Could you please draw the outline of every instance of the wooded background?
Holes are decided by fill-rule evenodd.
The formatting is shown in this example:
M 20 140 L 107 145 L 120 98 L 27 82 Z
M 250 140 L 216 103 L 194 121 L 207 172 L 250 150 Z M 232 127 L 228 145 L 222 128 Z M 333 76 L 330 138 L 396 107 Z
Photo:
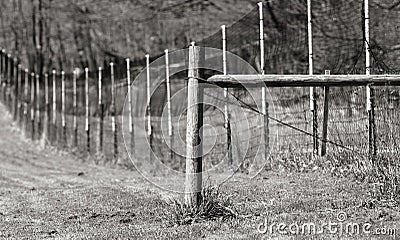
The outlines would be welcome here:
M 231 25 L 254 8 L 257 0 L 242 1 L 238 0 L 120 0 L 109 1 L 103 0 L 1 0 L 0 5 L 0 46 L 19 59 L 24 66 L 29 66 L 31 71 L 41 74 L 54 68 L 63 69 L 68 72 L 74 67 L 96 69 L 108 62 L 130 57 L 132 61 L 143 59 L 146 53 L 155 56 L 167 48 L 173 50 L 187 46 L 192 41 L 198 41 L 217 31 L 222 24 Z M 400 26 L 399 22 L 390 18 L 400 12 L 400 1 L 388 0 L 374 0 L 370 2 L 372 10 L 372 44 L 379 42 L 391 43 L 383 48 L 378 45 L 371 46 L 376 55 L 397 52 L 395 59 L 400 59 L 400 45 L 396 43 Z M 266 17 L 271 18 L 277 33 L 284 32 L 287 27 L 295 28 L 304 26 L 296 26 L 306 15 L 305 8 L 307 0 L 279 1 L 265 1 Z M 349 30 L 346 26 L 356 25 L 362 34 L 362 22 L 351 22 L 349 16 L 359 16 L 361 12 L 350 12 L 340 6 L 351 4 L 345 0 L 329 0 L 320 2 L 314 1 L 316 8 L 324 9 L 324 5 L 337 6 L 325 12 L 325 17 L 315 14 L 314 18 L 316 22 L 322 18 L 327 25 L 335 25 L 327 28 L 329 37 L 348 38 L 343 32 Z M 324 39 L 315 39 L 316 48 L 320 45 L 329 46 Z M 228 44 L 233 38 L 228 33 Z M 272 35 L 271 31 L 266 31 L 266 35 Z M 374 15 L 373 9 L 378 9 Z M 326 23 L 327 18 L 332 23 Z M 248 29 L 243 29 L 244 35 Z M 295 39 L 285 39 L 289 42 Z M 257 29 L 257 22 L 253 28 Z M 284 17 L 289 13 L 290 17 Z
M 1 31 L 0 44 L 15 56 L 20 56 L 22 64 L 29 67 L 38 74 L 53 68 L 62 69 L 69 69 L 73 66 L 82 68 L 87 67 L 94 69 L 103 65 L 103 61 L 110 61 L 117 57 L 129 57 L 133 60 L 143 58 L 146 53 L 161 53 L 165 48 L 176 49 L 189 44 L 191 40 L 199 39 L 213 32 L 220 24 L 232 22 L 254 7 L 254 1 L 222 0 L 218 1 L 190 0 L 134 0 L 117 0 L 113 1 L 99 0 L 2 0 L 0 4 L 0 27 Z

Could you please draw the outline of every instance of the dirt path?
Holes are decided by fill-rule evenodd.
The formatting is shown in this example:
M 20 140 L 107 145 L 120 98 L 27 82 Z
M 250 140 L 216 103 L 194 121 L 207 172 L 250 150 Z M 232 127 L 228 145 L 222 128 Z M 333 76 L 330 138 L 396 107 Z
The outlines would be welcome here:
M 4 106 L 0 104 L 0 216 L 0 238 L 44 238 L 48 237 L 69 238 L 79 238 L 90 236 L 94 238 L 98 236 L 106 237 L 108 232 L 96 231 L 96 223 L 107 222 L 104 231 L 108 228 L 107 225 L 116 223 L 120 224 L 131 223 L 135 214 L 131 211 L 146 198 L 141 197 L 140 201 L 134 200 L 144 192 L 149 196 L 158 196 L 157 190 L 135 172 L 113 168 L 109 166 L 97 166 L 93 164 L 84 162 L 69 154 L 57 152 L 53 149 L 41 149 L 38 144 L 25 139 L 12 121 Z M 92 232 L 87 230 L 83 228 L 93 228 Z M 80 230 L 83 235 L 79 235 Z

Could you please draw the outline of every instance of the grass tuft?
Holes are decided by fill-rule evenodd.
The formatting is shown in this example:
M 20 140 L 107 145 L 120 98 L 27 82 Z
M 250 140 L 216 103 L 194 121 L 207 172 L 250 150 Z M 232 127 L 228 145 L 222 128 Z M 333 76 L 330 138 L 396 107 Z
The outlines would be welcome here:
M 219 187 L 210 185 L 206 185 L 201 192 L 201 201 L 199 207 L 192 207 L 187 205 L 183 202 L 177 199 L 172 199 L 172 203 L 169 204 L 172 206 L 170 218 L 172 216 L 171 223 L 177 225 L 184 225 L 191 224 L 196 222 L 200 222 L 216 220 L 223 220 L 232 219 L 238 217 L 238 215 L 229 197 L 223 195 L 220 191 Z

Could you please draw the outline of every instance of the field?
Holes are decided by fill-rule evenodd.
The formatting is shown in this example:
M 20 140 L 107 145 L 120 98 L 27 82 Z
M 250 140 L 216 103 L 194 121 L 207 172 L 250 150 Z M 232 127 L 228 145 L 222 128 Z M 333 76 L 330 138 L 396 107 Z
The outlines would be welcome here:
M 30 239 L 34 238 L 79 239 L 194 239 L 202 238 L 211 239 L 258 239 L 270 237 L 274 239 L 309 239 L 312 235 L 283 235 L 276 232 L 271 235 L 259 233 L 257 229 L 267 216 L 270 222 L 277 224 L 283 222 L 288 224 L 313 222 L 318 225 L 330 220 L 335 222 L 338 214 L 344 211 L 347 216 L 346 223 L 371 223 L 372 229 L 383 228 L 398 229 L 400 225 L 400 215 L 397 207 L 389 206 L 377 202 L 368 194 L 370 186 L 355 181 L 350 178 L 341 178 L 335 177 L 321 170 L 305 173 L 265 172 L 253 179 L 249 179 L 246 175 L 237 174 L 221 187 L 222 194 L 229 197 L 238 214 L 236 218 L 225 220 L 219 219 L 179 226 L 174 221 L 172 208 L 170 204 L 171 199 L 183 197 L 160 189 L 143 179 L 137 172 L 111 166 L 98 166 L 89 161 L 84 161 L 69 154 L 50 149 L 41 149 L 35 144 L 24 139 L 19 131 L 11 122 L 10 116 L 2 114 L 0 121 L 1 146 L 0 223 L 0 239 Z M 363 235 L 355 236 L 324 233 L 313 237 L 320 239 L 366 239 L 395 239 L 391 236 Z M 183 183 L 167 177 L 166 181 L 179 186 Z M 0 111 L 6 113 L 5 108 L 0 105 Z

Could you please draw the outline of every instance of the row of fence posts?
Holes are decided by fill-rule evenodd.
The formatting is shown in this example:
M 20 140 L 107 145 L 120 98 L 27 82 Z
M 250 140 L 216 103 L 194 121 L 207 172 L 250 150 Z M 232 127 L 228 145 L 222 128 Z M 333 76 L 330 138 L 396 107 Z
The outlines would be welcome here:
M 312 127 L 313 153 L 324 157 L 327 153 L 329 111 L 329 87 L 324 87 L 324 99 L 322 127 L 322 137 L 319 136 L 317 95 L 315 87 L 310 87 L 310 107 Z M 367 96 L 368 128 L 369 150 L 369 155 L 374 159 L 377 153 L 375 115 L 374 95 L 374 89 L 368 85 L 367 90 Z M 267 161 L 267 168 L 271 168 L 273 163 L 269 161 L 270 148 L 269 129 L 269 106 L 266 97 L 266 87 L 261 88 L 262 98 L 262 112 L 264 117 L 262 134 L 263 138 L 264 152 L 263 156 L 265 161 Z M 309 67 L 309 74 L 314 75 L 313 56 L 313 40 L 311 0 L 307 0 L 308 31 Z M 260 64 L 261 74 L 265 74 L 264 43 L 264 27 L 263 2 L 258 2 L 260 23 L 259 28 L 260 40 L 259 38 L 260 52 Z M 365 31 L 366 67 L 366 74 L 370 75 L 371 66 L 370 61 L 369 29 L 369 5 L 368 0 L 364 0 L 365 20 Z M 230 123 L 229 105 L 225 104 L 225 124 L 227 143 L 227 154 L 229 163 L 233 163 L 231 146 L 232 138 Z M 223 70 L 224 75 L 228 74 L 226 58 L 227 47 L 226 26 L 222 25 Z M 228 89 L 224 88 L 224 93 L 225 99 L 228 95 Z M 324 74 L 330 74 L 330 70 L 326 70 Z
M 324 87 L 324 96 L 322 136 L 321 138 L 319 137 L 318 126 L 318 108 L 315 87 L 310 87 L 310 109 L 312 117 L 312 122 L 313 148 L 314 154 L 319 154 L 324 157 L 327 153 L 328 129 L 329 111 L 329 87 Z M 369 155 L 371 159 L 375 159 L 377 152 L 377 146 L 375 116 L 375 91 L 371 86 L 367 86 L 367 107 L 366 107 L 368 114 L 368 135 Z M 364 24 L 365 36 L 364 43 L 365 47 L 366 75 L 370 75 L 371 71 L 371 60 L 370 35 L 369 0 L 364 0 Z M 308 31 L 309 67 L 309 74 L 314 75 L 313 60 L 313 25 L 311 0 L 307 0 Z M 330 74 L 330 70 L 326 70 L 324 74 Z M 321 149 L 318 145 L 321 140 Z M 350 101 L 355 102 L 353 98 Z M 259 4 L 262 8 L 262 3 Z
M 24 124 L 24 129 L 27 130 L 28 112 L 30 106 L 31 134 L 32 140 L 41 138 L 44 145 L 49 139 L 54 145 L 59 143 L 65 146 L 67 141 L 66 137 L 65 86 L 65 72 L 61 71 L 61 134 L 58 134 L 57 121 L 57 102 L 56 91 L 57 75 L 54 69 L 52 73 L 53 87 L 53 98 L 52 109 L 50 105 L 48 81 L 50 75 L 44 74 L 45 94 L 45 106 L 43 122 L 41 124 L 40 103 L 40 80 L 41 76 L 31 73 L 30 82 L 28 70 L 23 71 L 22 66 L 17 64 L 18 60 L 14 59 L 3 50 L 1 54 L 1 83 L 3 91 L 3 101 L 10 104 L 12 94 L 14 98 L 13 105 L 7 105 L 14 114 L 14 119 L 21 121 L 20 113 L 23 108 Z M 313 147 L 314 153 L 326 154 L 328 118 L 329 87 L 324 89 L 324 114 L 322 134 L 322 138 L 319 137 L 318 126 L 316 93 L 315 88 L 310 87 L 310 108 L 312 116 L 312 123 Z M 369 154 L 376 156 L 376 130 L 374 112 L 374 89 L 367 86 L 367 108 L 369 119 Z M 98 130 L 96 152 L 101 154 L 103 150 L 104 126 L 104 106 L 102 96 L 102 68 L 98 69 L 98 109 L 100 114 L 97 129 Z M 166 79 L 167 89 L 168 131 L 170 158 L 174 159 L 173 143 L 174 135 L 171 112 L 171 92 L 169 76 L 168 50 L 165 50 Z M 150 57 L 146 54 L 147 94 L 147 130 L 150 146 L 150 162 L 153 163 L 153 131 L 151 121 Z M 111 115 L 113 138 L 113 155 L 116 159 L 118 155 L 118 131 L 116 119 L 115 92 L 114 66 L 111 62 Z M 267 162 L 270 149 L 269 136 L 269 108 L 266 96 L 266 89 L 262 87 L 262 112 L 264 116 L 263 126 L 264 158 Z M 91 127 L 89 101 L 89 69 L 85 68 L 85 126 L 87 150 L 90 154 L 91 147 Z M 131 137 L 131 153 L 135 149 L 134 139 L 134 121 L 133 121 L 130 67 L 130 60 L 127 58 L 127 78 L 129 113 L 129 130 Z M 72 147 L 78 147 L 77 105 L 76 85 L 77 74 L 74 70 L 73 77 L 73 128 Z M 227 103 L 224 108 L 228 163 L 232 164 L 232 135 L 230 121 L 229 107 Z M 312 21 L 311 0 L 308 0 L 308 25 L 309 47 L 309 74 L 313 75 Z M 259 5 L 260 23 L 260 60 L 261 74 L 264 74 L 264 32 L 263 5 L 260 1 Z M 367 74 L 370 74 L 369 20 L 368 7 L 368 1 L 365 0 L 366 64 Z M 228 74 L 226 54 L 227 50 L 226 27 L 222 25 L 223 73 Z M 21 98 L 22 74 L 25 78 L 24 98 Z M 228 89 L 224 89 L 224 97 L 228 98 Z M 33 82 L 36 78 L 36 96 Z M 37 103 L 35 115 L 34 102 L 36 98 Z M 29 88 L 31 93 L 30 102 L 28 98 Z M 319 144 L 321 140 L 322 144 L 319 152 Z M 49 116 L 51 108 L 53 115 Z M 13 94 L 9 93 L 12 88 Z M 22 104 L 21 99 L 25 99 Z
M 0 82 L 2 93 L 1 97 L 7 108 L 23 131 L 26 137 L 35 140 L 40 140 L 41 145 L 57 145 L 63 148 L 68 148 L 67 131 L 66 92 L 65 72 L 63 70 L 59 76 L 54 69 L 51 75 L 46 73 L 42 76 L 23 68 L 16 58 L 12 58 L 4 49 L 0 53 Z M 98 103 L 99 117 L 96 140 L 96 154 L 103 154 L 104 130 L 104 106 L 102 96 L 102 68 L 98 69 Z M 111 108 L 110 110 L 112 122 L 113 142 L 113 156 L 116 160 L 119 154 L 118 143 L 118 130 L 116 118 L 115 93 L 114 64 L 111 62 Z M 92 138 L 91 133 L 91 121 L 89 87 L 89 69 L 85 68 L 85 116 L 86 150 L 90 155 Z M 77 73 L 75 70 L 72 75 L 73 87 L 73 103 L 72 142 L 71 147 L 77 148 L 79 140 L 78 127 L 77 78 Z M 129 94 L 129 130 L 131 137 L 131 148 L 134 149 L 134 128 L 132 106 L 132 96 Z M 127 80 L 128 92 L 131 93 L 130 87 L 131 83 L 130 74 L 130 60 L 127 58 Z M 57 86 L 61 79 L 61 110 L 57 106 Z M 50 98 L 49 77 L 52 81 L 52 104 Z M 44 84 L 44 93 L 41 94 L 41 84 Z M 41 103 L 44 96 L 44 109 L 41 109 Z M 61 117 L 61 126 L 58 126 L 59 122 L 59 110 Z
M 198 206 L 201 200 L 202 176 L 202 149 L 201 140 L 203 120 L 203 110 L 202 101 L 204 89 L 199 84 L 198 80 L 201 74 L 199 70 L 200 63 L 205 57 L 201 49 L 193 44 L 189 47 L 188 96 L 188 106 L 195 106 L 188 109 L 187 115 L 186 158 L 185 203 L 189 206 Z M 329 87 L 324 87 L 324 97 L 323 120 L 322 138 L 319 137 L 318 128 L 316 88 L 310 86 L 310 109 L 312 117 L 312 125 L 313 153 L 324 156 L 327 152 L 328 134 L 329 106 L 330 91 Z M 367 86 L 367 108 L 369 123 L 368 122 L 369 156 L 374 160 L 377 154 L 375 116 L 374 95 L 374 90 L 371 86 Z M 261 90 L 262 96 L 262 113 L 264 117 L 263 129 L 264 151 L 264 161 L 267 161 L 267 168 L 272 166 L 273 163 L 269 161 L 269 118 L 268 103 L 266 99 L 266 90 L 264 86 Z M 370 62 L 369 29 L 369 5 L 368 0 L 364 0 L 365 20 L 365 35 L 366 63 L 366 75 L 370 75 L 371 66 Z M 312 21 L 311 0 L 307 0 L 308 30 L 309 56 L 309 74 L 314 75 L 313 62 L 313 48 Z M 265 74 L 264 69 L 265 65 L 264 54 L 264 33 L 263 10 L 263 3 L 259 1 L 260 31 L 260 63 L 261 75 Z M 224 110 L 229 162 L 232 162 L 231 145 L 231 136 L 229 107 L 225 103 Z M 226 49 L 226 26 L 222 25 L 223 74 L 227 76 Z M 228 89 L 224 87 L 224 97 L 227 98 L 228 94 Z M 331 74 L 329 70 L 326 70 L 325 75 Z M 321 140 L 321 148 L 318 147 Z
M 21 126 L 26 136 L 34 140 L 39 140 L 43 146 L 48 145 L 58 145 L 64 148 L 68 147 L 67 134 L 66 93 L 65 72 L 62 70 L 59 77 L 54 69 L 51 74 L 44 74 L 43 79 L 39 75 L 22 68 L 17 59 L 13 59 L 10 54 L 7 55 L 4 49 L 0 52 L 0 82 L 3 91 L 2 98 L 9 111 L 13 113 L 15 119 Z M 99 119 L 97 127 L 96 145 L 95 148 L 97 154 L 102 154 L 104 145 L 104 118 L 105 112 L 102 93 L 103 91 L 103 75 L 101 66 L 98 70 L 98 105 Z M 114 63 L 110 63 L 111 75 L 111 106 L 110 110 L 113 138 L 113 155 L 116 160 L 119 154 L 118 131 L 116 113 L 116 106 L 115 95 L 116 89 L 114 69 Z M 91 120 L 89 88 L 89 69 L 85 67 L 85 123 L 84 127 L 86 138 L 86 150 L 90 155 L 92 138 L 91 133 Z M 72 147 L 77 149 L 79 140 L 78 127 L 77 76 L 77 72 L 73 71 L 72 79 L 73 91 L 72 116 Z M 131 153 L 135 150 L 134 135 L 134 126 L 133 103 L 131 88 L 130 60 L 126 59 L 127 78 L 129 132 L 131 140 L 130 143 Z M 170 150 L 170 158 L 174 159 L 173 143 L 174 136 L 171 112 L 171 86 L 169 78 L 169 69 L 168 50 L 165 50 L 166 64 L 166 77 L 168 100 L 168 134 Z M 151 123 L 151 114 L 150 104 L 151 98 L 150 85 L 151 87 L 150 76 L 149 55 L 146 55 L 147 63 L 147 75 L 148 131 L 147 131 L 150 142 L 150 156 L 153 160 L 153 133 Z M 61 110 L 57 106 L 57 96 L 59 80 L 61 80 Z M 41 112 L 41 103 L 42 97 L 40 84 L 44 82 L 44 103 L 45 101 L 44 113 Z M 52 81 L 52 99 L 50 99 L 49 77 Z M 60 110 L 61 121 L 58 121 L 59 113 Z M 24 78 L 24 84 L 21 83 Z M 57 125 L 61 122 L 61 126 Z

